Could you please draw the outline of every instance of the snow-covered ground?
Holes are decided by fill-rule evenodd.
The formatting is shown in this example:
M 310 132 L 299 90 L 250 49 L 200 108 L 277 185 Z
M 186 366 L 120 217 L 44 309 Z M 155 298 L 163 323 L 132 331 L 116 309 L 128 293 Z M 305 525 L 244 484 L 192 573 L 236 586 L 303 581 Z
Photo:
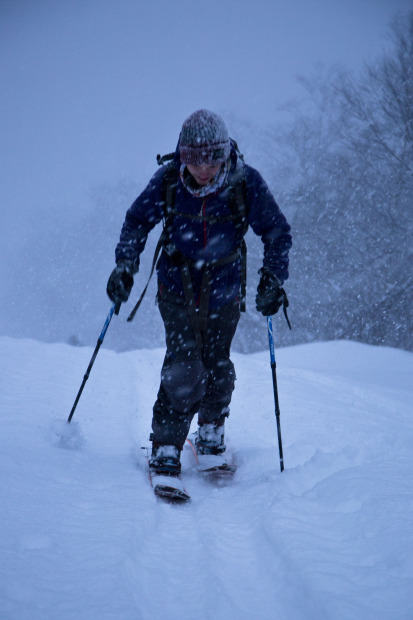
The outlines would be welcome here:
M 267 351 L 252 355 L 233 354 L 238 379 L 226 436 L 240 467 L 232 483 L 223 486 L 200 479 L 190 466 L 189 450 L 183 456 L 184 480 L 193 500 L 186 505 L 169 505 L 156 498 L 149 487 L 141 446 L 148 444 L 152 406 L 157 390 L 163 351 L 159 349 L 117 354 L 102 347 L 70 426 L 66 420 L 94 349 L 0 338 L 0 439 L 0 620 L 196 620 L 246 619 L 277 620 L 411 620 L 413 616 L 413 433 L 412 399 L 413 354 L 343 341 L 299 346 L 276 351 L 285 469 L 280 475 L 269 355 Z M 72 434 L 63 446 L 58 438 L 61 427 Z

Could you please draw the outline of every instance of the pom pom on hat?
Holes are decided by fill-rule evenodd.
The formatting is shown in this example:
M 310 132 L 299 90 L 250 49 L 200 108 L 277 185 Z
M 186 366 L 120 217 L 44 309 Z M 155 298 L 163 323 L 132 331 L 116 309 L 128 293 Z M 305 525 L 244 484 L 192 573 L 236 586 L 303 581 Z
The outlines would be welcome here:
M 226 125 L 220 116 L 207 110 L 202 109 L 195 112 L 184 121 L 180 136 L 179 150 L 182 163 L 187 164 L 198 165 L 207 164 L 211 165 L 218 164 L 227 160 L 230 154 L 230 141 Z

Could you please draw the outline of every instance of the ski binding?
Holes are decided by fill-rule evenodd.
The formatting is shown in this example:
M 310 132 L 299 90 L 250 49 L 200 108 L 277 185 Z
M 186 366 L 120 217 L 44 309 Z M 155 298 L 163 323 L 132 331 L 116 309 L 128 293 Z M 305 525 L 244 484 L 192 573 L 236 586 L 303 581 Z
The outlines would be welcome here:
M 207 475 L 212 474 L 223 476 L 233 475 L 237 469 L 235 465 L 230 465 L 224 457 L 219 455 L 205 455 L 197 454 L 197 469 L 199 473 Z
M 191 450 L 193 456 L 196 462 L 196 468 L 199 473 L 205 476 L 218 477 L 230 476 L 236 473 L 237 468 L 235 464 L 230 464 L 225 456 L 221 454 L 219 455 L 210 454 L 206 455 L 198 453 L 195 446 L 195 441 L 192 436 L 191 439 L 187 438 L 187 443 Z

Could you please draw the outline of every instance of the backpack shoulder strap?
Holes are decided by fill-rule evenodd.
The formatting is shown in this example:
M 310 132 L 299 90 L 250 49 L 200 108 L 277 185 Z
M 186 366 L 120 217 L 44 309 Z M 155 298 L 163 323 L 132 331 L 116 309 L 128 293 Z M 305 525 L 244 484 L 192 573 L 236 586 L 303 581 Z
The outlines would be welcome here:
M 244 169 L 243 157 L 239 152 L 236 142 L 232 141 L 239 156 L 236 167 L 229 179 L 230 192 L 229 199 L 229 205 L 233 216 L 235 220 L 235 227 L 240 231 L 241 237 L 240 247 L 241 257 L 241 288 L 240 311 L 245 313 L 246 309 L 246 290 L 247 268 L 247 246 L 245 240 L 245 236 L 249 227 L 248 220 L 248 204 L 246 188 L 245 167 Z
M 228 180 L 230 190 L 229 197 L 229 205 L 234 219 L 237 220 L 236 224 L 236 228 L 240 230 L 243 238 L 248 230 L 248 204 L 246 188 L 245 169 L 242 161 L 238 161 L 235 169 L 231 174 Z
M 169 230 L 173 223 L 172 212 L 174 204 L 176 187 L 179 180 L 179 176 L 172 160 L 175 154 L 170 154 L 162 157 L 158 154 L 157 159 L 159 165 L 164 165 L 164 162 L 169 161 L 166 167 L 164 176 L 162 180 L 163 185 L 162 190 L 165 196 L 164 223 L 163 229 L 158 241 L 156 247 L 149 277 L 146 285 L 143 290 L 139 299 L 127 319 L 128 322 L 132 321 L 142 302 L 155 269 L 161 250 L 167 242 L 169 234 Z
M 179 175 L 175 165 L 173 161 L 170 161 L 165 169 L 165 173 L 163 179 L 163 184 L 162 191 L 164 196 L 165 204 L 165 218 L 170 214 L 174 207 L 175 201 L 175 196 L 176 190 L 179 180 Z

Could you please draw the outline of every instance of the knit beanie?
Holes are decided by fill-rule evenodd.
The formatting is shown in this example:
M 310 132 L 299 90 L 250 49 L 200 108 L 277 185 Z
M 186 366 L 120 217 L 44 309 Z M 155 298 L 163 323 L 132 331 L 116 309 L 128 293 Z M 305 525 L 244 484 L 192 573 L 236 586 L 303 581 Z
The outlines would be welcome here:
M 228 132 L 224 122 L 221 117 L 214 113 L 207 110 L 202 109 L 195 112 L 185 120 L 181 129 L 179 148 L 181 161 L 185 164 L 200 165 L 205 164 L 212 165 L 221 163 L 227 160 L 230 154 L 230 142 Z

